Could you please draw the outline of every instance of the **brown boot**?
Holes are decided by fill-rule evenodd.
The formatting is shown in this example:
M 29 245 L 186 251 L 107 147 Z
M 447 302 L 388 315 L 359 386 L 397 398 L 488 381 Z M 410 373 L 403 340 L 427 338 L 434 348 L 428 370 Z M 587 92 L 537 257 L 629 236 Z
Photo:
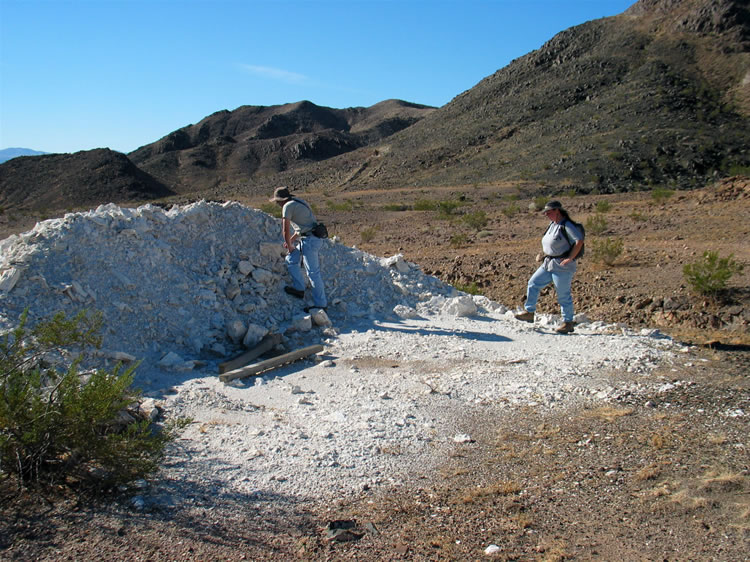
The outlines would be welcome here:
M 527 322 L 533 322 L 534 320 L 534 313 L 526 311 L 515 315 L 515 319 Z
M 556 329 L 556 332 L 562 334 L 566 334 L 574 332 L 574 323 L 572 322 L 563 322 L 563 324 Z

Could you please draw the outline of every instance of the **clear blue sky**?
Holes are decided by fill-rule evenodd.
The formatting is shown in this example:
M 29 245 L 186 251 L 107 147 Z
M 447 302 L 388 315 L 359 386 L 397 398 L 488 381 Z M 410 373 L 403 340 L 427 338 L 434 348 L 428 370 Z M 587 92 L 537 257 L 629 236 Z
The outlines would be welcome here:
M 368 106 L 392 98 L 439 107 L 518 57 L 536 49 L 560 31 L 586 21 L 622 13 L 634 0 L 0 0 L 0 148 L 20 147 L 49 152 L 69 152 L 104 147 L 127 153 L 220 110 L 247 105 L 276 105 L 304 100 L 334 108 Z

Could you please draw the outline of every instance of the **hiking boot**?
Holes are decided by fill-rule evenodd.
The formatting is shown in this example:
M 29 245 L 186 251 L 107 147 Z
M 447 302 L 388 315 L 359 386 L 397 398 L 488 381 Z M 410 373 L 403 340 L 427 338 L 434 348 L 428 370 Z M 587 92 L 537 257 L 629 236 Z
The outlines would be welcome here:
M 574 323 L 572 322 L 563 322 L 563 324 L 556 329 L 556 332 L 562 334 L 566 334 L 574 332 Z
M 526 311 L 515 315 L 515 319 L 526 322 L 532 322 L 533 324 L 534 318 L 534 313 L 532 312 Z
M 304 298 L 305 294 L 305 292 L 300 290 L 298 290 L 291 286 L 285 286 L 284 289 L 285 292 L 290 295 L 300 299 Z
M 314 310 L 320 310 L 325 311 L 327 307 L 316 306 L 312 305 L 314 306 L 307 306 L 303 308 L 304 312 L 308 313 Z

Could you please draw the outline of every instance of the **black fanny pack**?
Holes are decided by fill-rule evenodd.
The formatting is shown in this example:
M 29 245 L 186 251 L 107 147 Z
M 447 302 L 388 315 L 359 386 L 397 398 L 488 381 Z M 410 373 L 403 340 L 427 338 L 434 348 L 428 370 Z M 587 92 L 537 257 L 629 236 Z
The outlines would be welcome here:
M 310 233 L 319 238 L 324 239 L 329 237 L 328 233 L 327 228 L 324 223 L 319 222 L 311 229 Z

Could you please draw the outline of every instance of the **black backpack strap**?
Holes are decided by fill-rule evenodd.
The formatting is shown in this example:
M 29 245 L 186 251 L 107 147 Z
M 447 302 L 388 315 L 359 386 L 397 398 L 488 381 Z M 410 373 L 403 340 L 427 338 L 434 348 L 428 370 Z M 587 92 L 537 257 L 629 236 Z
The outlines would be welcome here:
M 571 240 L 571 238 L 568 233 L 565 227 L 565 224 L 569 222 L 572 224 L 572 222 L 569 218 L 562 223 L 562 231 L 567 241 L 571 247 L 571 251 L 573 249 L 572 248 L 575 244 L 575 242 Z

